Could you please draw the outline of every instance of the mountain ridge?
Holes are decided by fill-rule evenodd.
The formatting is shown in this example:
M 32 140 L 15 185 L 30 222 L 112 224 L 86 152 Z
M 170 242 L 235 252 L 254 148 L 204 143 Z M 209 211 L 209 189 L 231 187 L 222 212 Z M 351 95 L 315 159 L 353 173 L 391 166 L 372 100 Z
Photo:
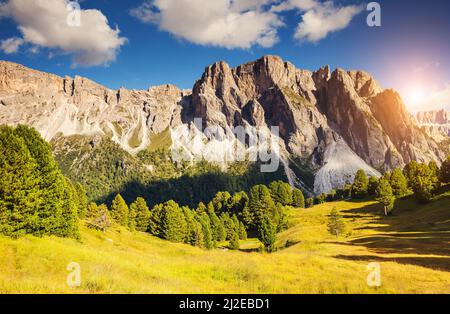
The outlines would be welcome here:
M 220 126 L 225 129 L 241 125 L 249 129 L 267 129 L 271 126 L 279 126 L 282 165 L 286 168 L 297 158 L 305 162 L 313 170 L 316 179 L 312 188 L 317 194 L 341 187 L 351 180 L 356 170 L 362 168 L 370 175 L 379 176 L 381 171 L 403 166 L 412 160 L 441 162 L 445 157 L 438 144 L 427 133 L 420 129 L 412 115 L 408 113 L 398 93 L 392 90 L 381 88 L 374 78 L 364 71 L 348 71 L 338 68 L 332 72 L 327 65 L 316 71 L 302 70 L 276 56 L 265 56 L 253 62 L 249 62 L 233 68 L 223 61 L 207 66 L 201 78 L 195 82 L 192 90 L 182 90 L 170 84 L 153 87 L 146 90 L 109 89 L 88 79 L 77 76 L 64 78 L 5 61 L 0 61 L 0 123 L 13 124 L 25 124 L 35 127 L 49 142 L 60 133 L 65 136 L 78 135 L 88 136 L 99 135 L 106 136 L 130 153 L 135 154 L 146 149 L 150 145 L 152 134 L 160 134 L 168 129 L 173 130 L 188 126 L 191 133 L 193 118 L 201 118 L 205 126 Z M 290 183 L 300 185 L 301 178 L 285 169 Z M 188 148 L 188 154 L 193 156 L 200 153 Z

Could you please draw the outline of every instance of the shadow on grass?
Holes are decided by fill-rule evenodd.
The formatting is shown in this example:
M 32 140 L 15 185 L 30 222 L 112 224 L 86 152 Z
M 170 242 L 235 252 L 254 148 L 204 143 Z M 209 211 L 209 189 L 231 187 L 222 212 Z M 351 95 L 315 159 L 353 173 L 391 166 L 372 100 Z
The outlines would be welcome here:
M 343 255 L 339 255 L 335 257 L 346 260 L 370 262 L 394 262 L 399 264 L 412 265 L 420 266 L 435 269 L 433 270 L 438 270 L 450 272 L 450 258 L 446 257 L 386 257 L 382 257 L 366 255 L 350 256 Z
M 374 204 L 360 208 L 341 211 L 343 217 L 349 219 L 367 219 L 367 225 L 356 230 L 372 230 L 376 233 L 349 240 L 345 245 L 351 245 L 364 246 L 372 252 L 379 254 L 410 254 L 419 256 L 403 257 L 386 257 L 349 255 L 338 255 L 337 258 L 349 260 L 380 261 L 393 261 L 399 263 L 416 265 L 440 270 L 450 271 L 450 195 L 445 195 L 426 205 L 419 205 L 411 198 L 406 198 L 396 201 L 395 208 L 391 216 L 384 216 L 382 207 L 378 204 Z M 431 257 L 422 255 L 436 255 Z

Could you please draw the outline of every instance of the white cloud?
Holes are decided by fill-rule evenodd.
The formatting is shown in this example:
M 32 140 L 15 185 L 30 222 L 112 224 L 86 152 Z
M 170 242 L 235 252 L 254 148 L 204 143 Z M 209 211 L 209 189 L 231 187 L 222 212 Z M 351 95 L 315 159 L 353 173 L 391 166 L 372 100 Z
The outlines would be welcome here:
M 43 47 L 53 49 L 73 56 L 73 65 L 90 66 L 105 65 L 115 60 L 121 46 L 126 43 L 126 38 L 120 37 L 120 33 L 119 29 L 113 29 L 109 26 L 107 18 L 98 10 L 79 10 L 81 25 L 75 26 L 68 22 L 69 15 L 75 12 L 68 10 L 69 0 L 10 0 L 0 7 L 0 16 L 4 15 L 13 19 L 18 25 L 18 29 L 22 33 L 23 43 L 27 43 L 37 47 Z
M 272 11 L 279 12 L 296 9 L 302 13 L 302 20 L 298 25 L 294 35 L 294 38 L 300 41 L 307 41 L 315 43 L 325 38 L 331 33 L 341 30 L 347 27 L 353 18 L 363 10 L 363 7 L 358 5 L 352 5 L 341 7 L 336 6 L 332 1 L 321 2 L 316 0 L 288 0 L 272 8 Z
M 149 0 L 129 13 L 146 23 L 156 24 L 160 30 L 166 31 L 178 37 L 200 45 L 209 45 L 228 48 L 240 48 L 247 49 L 255 45 L 270 47 L 278 42 L 277 29 L 284 25 L 281 19 L 275 12 L 271 12 L 267 6 L 275 0 L 173 0 L 172 0 Z
M 0 41 L 0 50 L 2 50 L 5 54 L 9 54 L 16 53 L 24 42 L 22 38 L 14 37 Z

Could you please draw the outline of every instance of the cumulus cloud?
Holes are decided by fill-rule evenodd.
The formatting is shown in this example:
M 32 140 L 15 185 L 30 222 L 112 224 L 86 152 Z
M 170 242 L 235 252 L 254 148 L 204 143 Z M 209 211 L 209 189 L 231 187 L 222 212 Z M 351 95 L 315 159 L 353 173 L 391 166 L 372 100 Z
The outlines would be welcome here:
M 264 47 L 271 47 L 278 42 L 278 29 L 284 25 L 282 14 L 287 11 L 295 10 L 301 13 L 301 19 L 295 31 L 294 38 L 301 41 L 318 42 L 329 34 L 343 29 L 347 27 L 355 15 L 362 11 L 362 6 L 351 5 L 342 7 L 335 5 L 333 1 L 304 0 L 209 0 L 146 0 L 142 5 L 130 11 L 131 15 L 136 17 L 143 22 L 157 25 L 160 30 L 166 31 L 178 37 L 197 44 L 231 48 L 242 48 L 246 49 L 256 45 Z
M 315 0 L 288 0 L 272 8 L 272 11 L 279 12 L 295 9 L 303 13 L 301 16 L 302 20 L 298 25 L 293 37 L 300 41 L 306 41 L 315 43 L 325 38 L 331 33 L 341 30 L 347 27 L 353 18 L 363 10 L 363 7 L 359 5 L 352 5 L 341 7 L 336 6 L 332 1 L 322 2 Z
M 5 54 L 9 54 L 16 53 L 19 49 L 20 47 L 23 43 L 24 42 L 22 38 L 14 37 L 0 41 L 0 50 L 2 50 Z
M 160 30 L 167 31 L 179 38 L 198 44 L 229 48 L 241 48 L 246 49 L 256 45 L 269 48 L 278 42 L 277 29 L 284 25 L 281 19 L 275 12 L 271 12 L 267 6 L 275 0 L 216 0 L 212 1 L 196 0 L 147 0 L 140 6 L 129 12 L 143 22 L 157 25 Z
M 73 56 L 73 65 L 89 66 L 106 65 L 115 60 L 121 46 L 126 43 L 126 38 L 120 37 L 119 28 L 113 29 L 109 26 L 107 18 L 98 10 L 86 10 L 72 11 L 69 0 L 10 0 L 0 6 L 0 16 L 6 16 L 11 18 L 18 24 L 18 28 L 22 35 L 20 44 L 27 43 L 35 47 L 41 47 L 53 49 Z M 77 13 L 80 23 L 71 23 L 71 14 L 77 19 Z

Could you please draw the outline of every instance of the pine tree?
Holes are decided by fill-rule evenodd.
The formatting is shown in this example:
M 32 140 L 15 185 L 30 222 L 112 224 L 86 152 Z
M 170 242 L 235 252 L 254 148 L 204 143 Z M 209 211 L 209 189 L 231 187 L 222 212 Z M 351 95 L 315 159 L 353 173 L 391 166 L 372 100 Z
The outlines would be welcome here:
M 430 161 L 432 162 L 429 162 L 428 166 L 431 171 L 431 178 L 433 186 L 433 192 L 439 188 L 440 187 L 439 172 L 440 172 L 439 167 L 438 167 L 436 162 L 434 161 Z
M 352 193 L 353 197 L 358 198 L 363 198 L 367 196 L 368 186 L 369 181 L 364 170 L 358 170 L 356 174 L 352 188 Z
M 212 235 L 214 240 L 218 242 L 224 241 L 226 238 L 226 234 L 227 234 L 224 226 L 222 222 L 219 218 L 214 211 L 210 212 L 209 211 L 209 215 L 211 224 L 211 229 Z
M 145 200 L 141 197 L 138 197 L 130 206 L 130 212 L 133 211 L 135 212 L 135 227 L 137 231 L 146 232 L 148 229 L 149 224 L 150 220 L 150 211 Z
M 393 193 L 395 197 L 401 197 L 405 196 L 408 192 L 408 187 L 407 180 L 402 171 L 398 168 L 397 168 L 395 169 L 394 169 L 390 177 L 390 183 Z
M 88 218 L 97 217 L 99 213 L 99 209 L 97 205 L 97 204 L 92 202 L 87 206 L 87 210 L 86 217 Z
M 261 222 L 258 227 L 258 239 L 260 240 L 264 247 L 267 252 L 271 252 L 275 251 L 276 233 L 276 228 L 272 223 L 267 215 L 264 215 L 261 220 Z
M 191 210 L 187 207 L 183 207 L 186 223 L 187 231 L 185 243 L 198 247 L 204 247 L 204 241 L 203 228 L 201 224 L 198 220 L 197 213 Z
M 450 182 L 450 155 L 442 164 L 440 169 L 439 172 L 439 178 L 441 183 L 445 184 L 449 184 Z
M 136 231 L 136 221 L 137 213 L 134 207 L 129 207 L 128 216 L 128 229 L 131 231 Z
M 120 225 L 128 227 L 129 217 L 129 209 L 125 201 L 120 194 L 117 194 L 112 203 L 111 208 L 111 216 L 114 221 Z
M 26 234 L 32 234 L 37 236 L 52 235 L 67 237 L 79 237 L 78 224 L 77 203 L 75 190 L 70 181 L 63 176 L 53 157 L 50 145 L 42 138 L 38 132 L 25 126 L 20 125 L 14 129 L 7 126 L 0 127 L 0 152 L 2 157 L 0 163 L 0 233 L 10 236 L 16 237 Z
M 239 250 L 240 246 L 239 237 L 239 232 L 235 231 L 237 232 L 234 232 L 230 240 L 229 244 L 229 248 L 232 250 Z
M 292 206 L 300 208 L 305 208 L 305 199 L 303 194 L 301 190 L 296 188 L 293 191 L 292 195 L 293 201 Z
M 426 164 L 420 163 L 413 161 L 405 167 L 404 171 L 408 180 L 408 184 L 414 192 L 414 196 L 418 201 L 422 203 L 426 203 L 432 200 L 434 191 L 436 189 L 438 180 L 437 177 L 437 172 L 433 165 L 431 168 Z
M 377 195 L 376 194 L 376 192 L 378 185 L 378 181 L 380 180 L 376 177 L 372 176 L 369 178 L 368 191 L 368 195 L 373 196 Z
M 153 235 L 158 237 L 162 237 L 162 233 L 161 229 L 162 223 L 162 212 L 165 205 L 163 204 L 158 204 L 154 206 L 150 212 L 150 216 L 149 223 L 148 231 Z
M 257 185 L 252 187 L 250 193 L 250 197 L 248 209 L 251 216 L 251 221 L 246 221 L 248 226 L 257 230 L 262 221 L 263 217 L 273 211 L 275 204 L 271 196 L 270 191 L 266 186 L 262 185 Z M 247 216 L 243 218 L 248 219 Z
M 248 207 L 249 199 L 248 195 L 243 191 L 233 194 L 230 203 L 229 211 L 231 215 L 232 214 L 238 215 L 238 217 L 241 217 L 246 207 L 247 208 Z
M 58 225 L 53 227 L 53 232 L 48 232 L 61 237 L 67 237 L 78 238 L 80 237 L 78 221 L 78 214 L 76 191 L 69 179 L 62 177 L 64 182 L 64 188 L 62 198 L 61 200 L 63 205 L 61 212 L 61 217 L 58 217 L 54 220 L 58 221 Z
M 182 210 L 177 203 L 171 200 L 162 205 L 161 213 L 160 238 L 173 242 L 183 242 L 186 237 L 187 229 L 187 225 L 186 220 L 184 214 Z
M 54 234 L 59 236 L 78 237 L 78 215 L 76 206 L 76 194 L 70 181 L 63 176 L 56 162 L 53 157 L 51 146 L 46 142 L 36 130 L 23 125 L 19 125 L 14 129 L 14 133 L 19 137 L 23 139 L 30 153 L 37 165 L 36 169 L 39 180 L 39 187 L 42 201 L 37 211 L 37 222 L 33 234 L 37 235 Z
M 247 234 L 246 229 L 243 223 L 241 222 L 239 222 L 239 239 L 242 240 L 246 240 L 247 238 Z
M 345 230 L 345 225 L 342 219 L 342 216 L 340 216 L 336 209 L 337 208 L 333 208 L 330 214 L 329 219 L 327 226 L 329 233 L 337 237 L 341 235 Z
M 83 185 L 79 183 L 75 183 L 74 186 L 76 192 L 76 196 L 78 212 L 78 216 L 80 219 L 84 219 L 86 217 L 87 213 L 88 199 L 86 194 L 86 190 L 84 189 Z
M 283 205 L 291 205 L 292 203 L 292 189 L 290 185 L 281 181 L 275 181 L 271 183 L 270 183 L 269 187 L 271 195 L 272 198 L 275 203 L 279 203 Z
M 228 192 L 218 192 L 214 197 L 211 202 L 214 208 L 216 213 L 229 212 L 230 212 L 231 202 L 231 198 L 232 200 L 231 194 Z
M 42 201 L 41 196 L 42 194 L 39 188 L 39 177 L 36 169 L 37 165 L 35 161 L 32 157 L 23 139 L 16 136 L 12 128 L 5 126 L 1 126 L 0 129 L 0 227 L 0 233 L 9 236 L 17 237 L 29 233 L 35 233 L 38 222 L 36 218 Z
M 381 178 L 378 185 L 376 193 L 377 195 L 377 201 L 381 203 L 384 207 L 385 216 L 386 215 L 391 212 L 394 206 L 395 197 L 394 197 L 392 189 L 388 180 L 384 178 Z
M 204 247 L 207 249 L 211 249 L 215 247 L 215 242 L 212 235 L 210 221 L 209 217 L 206 213 L 200 214 L 202 215 L 197 216 L 200 223 L 202 227 L 203 236 L 204 240 Z
M 88 225 L 92 228 L 105 232 L 107 231 L 107 229 L 111 227 L 111 221 L 110 212 L 105 204 L 103 204 L 99 206 L 95 205 L 96 208 L 97 206 L 97 211 L 95 212 L 93 211 L 91 216 L 88 221 Z M 93 204 L 95 203 L 91 203 L 91 205 Z
M 235 223 L 228 213 L 222 213 L 220 219 L 224 227 L 226 236 L 225 239 L 226 240 L 230 240 L 235 232 L 236 231 L 236 227 Z

